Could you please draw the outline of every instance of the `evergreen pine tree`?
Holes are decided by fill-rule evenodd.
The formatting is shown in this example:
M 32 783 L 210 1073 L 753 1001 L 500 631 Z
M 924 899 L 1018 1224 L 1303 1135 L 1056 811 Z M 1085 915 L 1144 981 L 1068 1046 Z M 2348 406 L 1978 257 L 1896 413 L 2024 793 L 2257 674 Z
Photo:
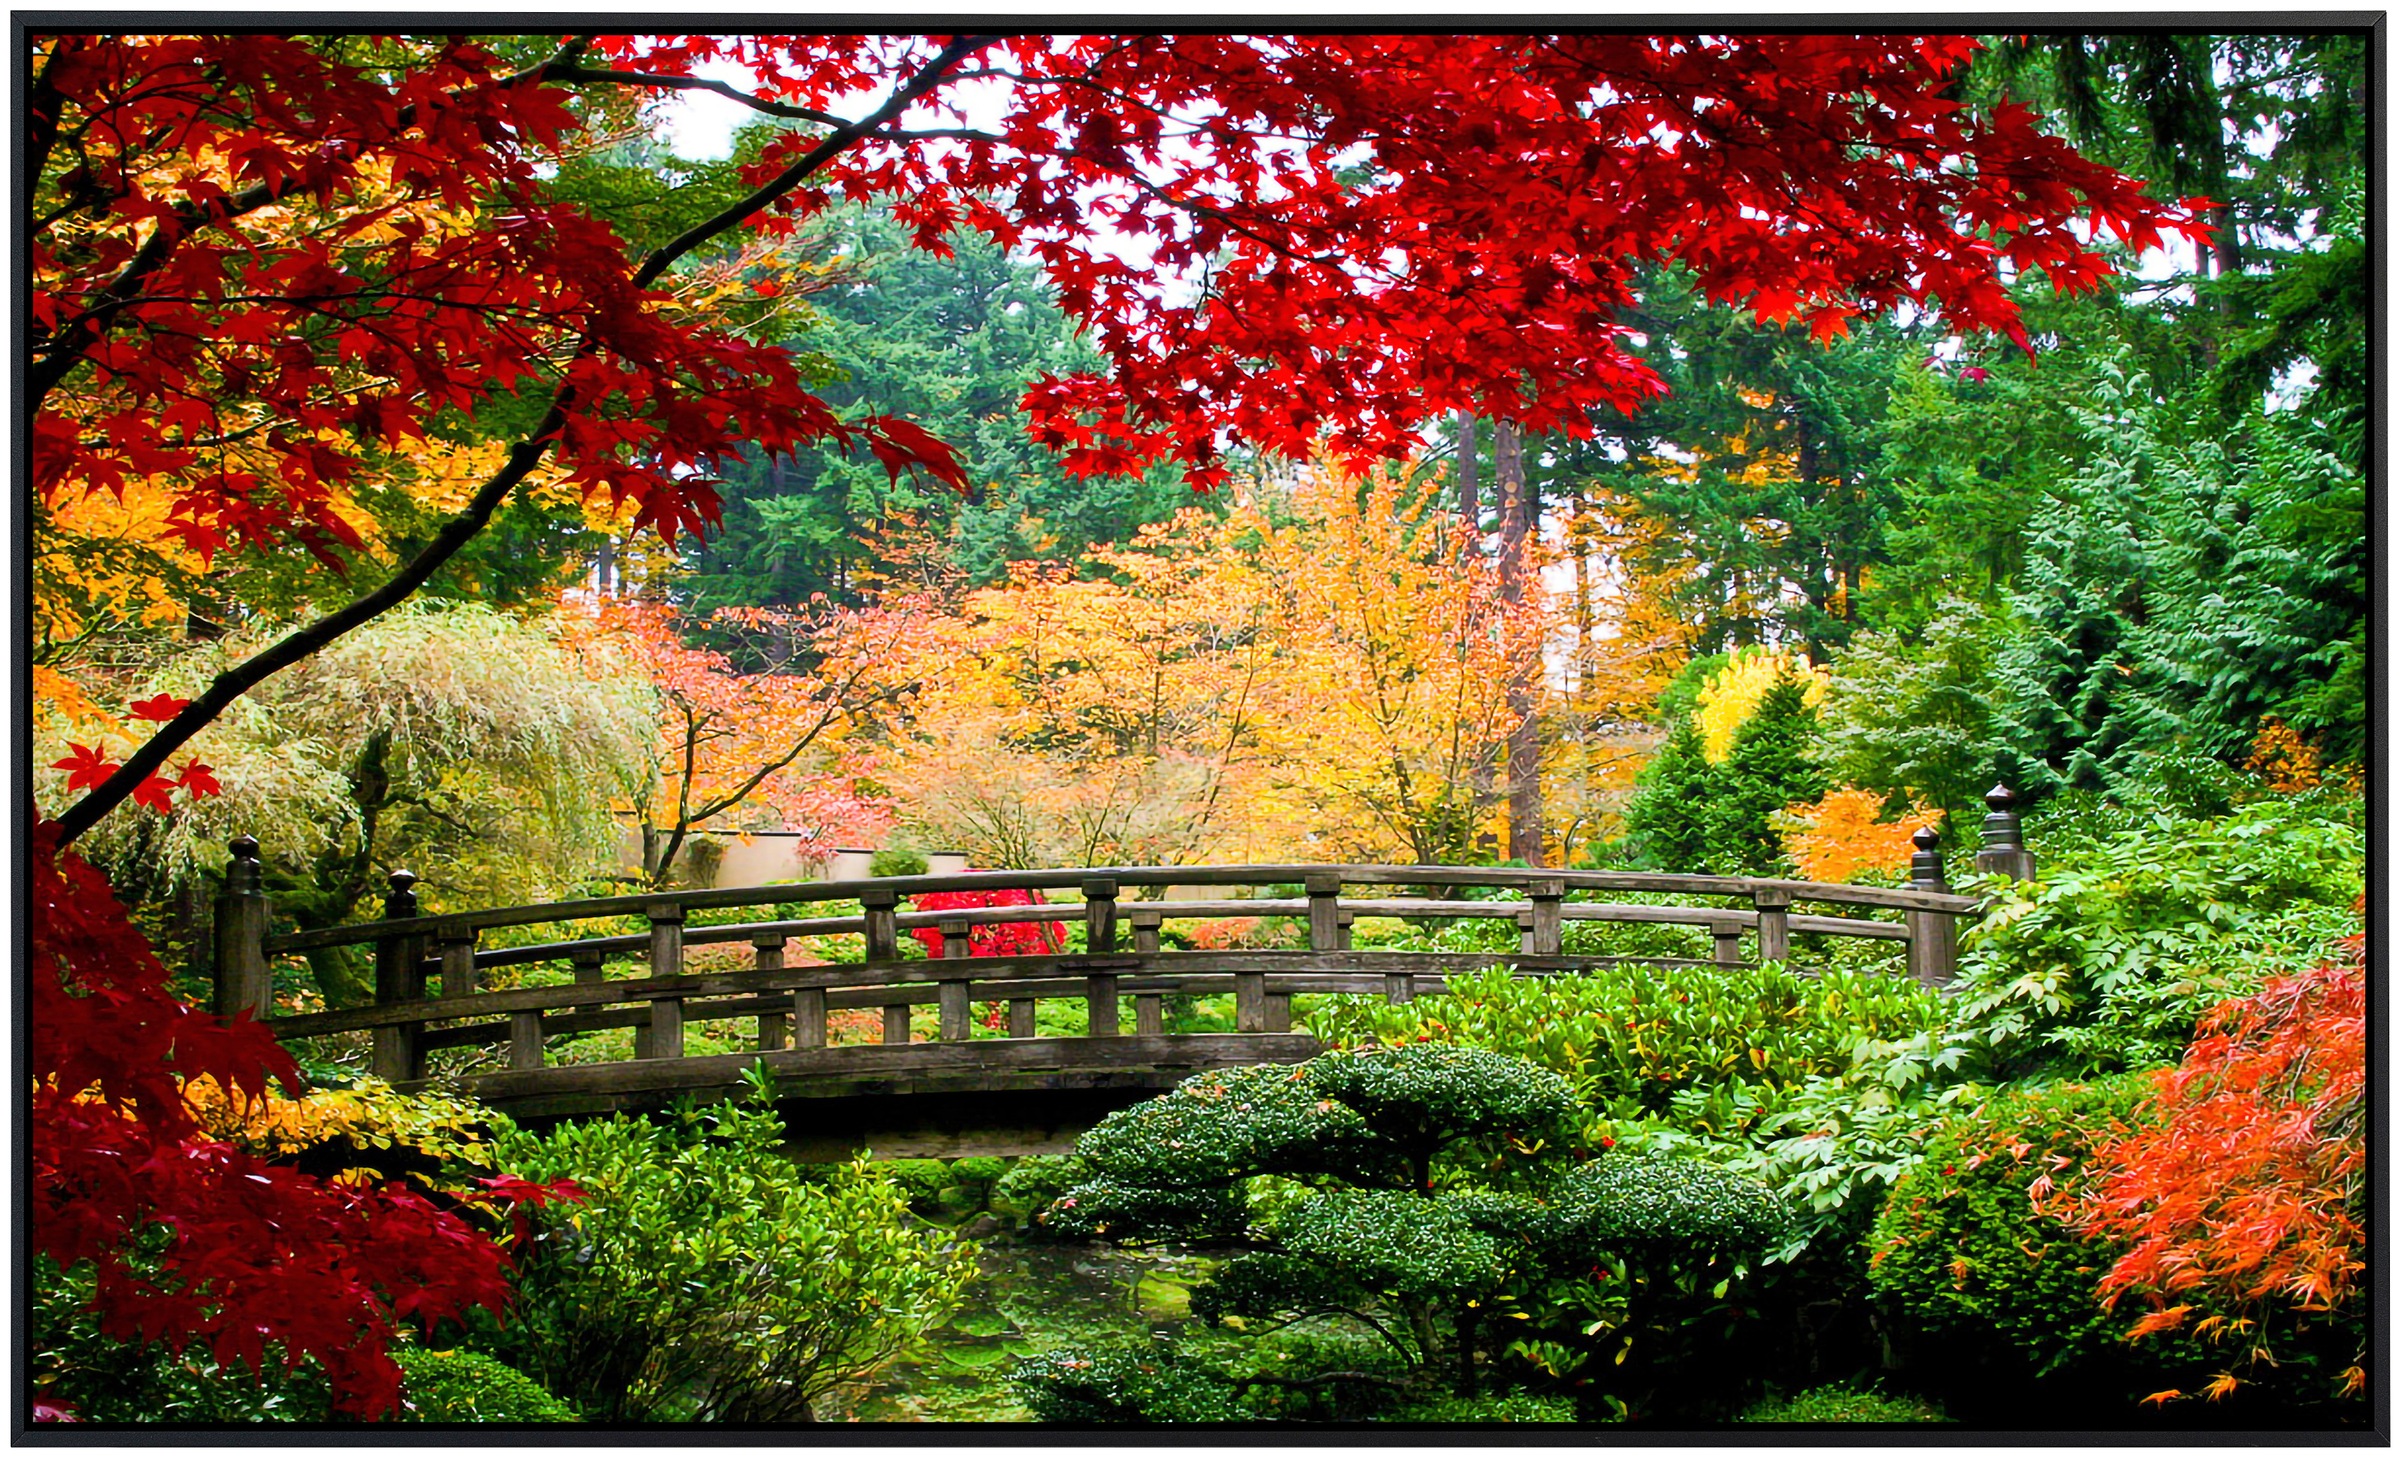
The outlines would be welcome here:
M 1663 746 L 1638 777 L 1635 794 L 1625 810 L 1625 828 L 1642 863 L 1669 872 L 1703 871 L 1709 858 L 1707 809 L 1717 769 L 1706 761 L 1698 729 L 1688 715 L 1675 721 Z
M 1816 801 L 1828 787 L 1817 754 L 1817 711 L 1806 702 L 1807 679 L 1788 671 L 1763 695 L 1749 719 L 1742 724 L 1701 808 L 1708 824 L 1709 868 L 1718 873 L 1791 874 L 1773 817 L 1791 805 Z

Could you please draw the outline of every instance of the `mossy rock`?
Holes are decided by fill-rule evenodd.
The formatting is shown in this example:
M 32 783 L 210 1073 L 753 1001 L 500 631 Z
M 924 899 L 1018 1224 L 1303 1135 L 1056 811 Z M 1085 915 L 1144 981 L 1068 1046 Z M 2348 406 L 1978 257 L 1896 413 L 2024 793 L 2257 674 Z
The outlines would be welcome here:
M 946 1216 L 962 1219 L 981 1211 L 984 1206 L 985 1192 L 982 1187 L 951 1185 L 939 1190 L 934 1199 L 935 1206 Z

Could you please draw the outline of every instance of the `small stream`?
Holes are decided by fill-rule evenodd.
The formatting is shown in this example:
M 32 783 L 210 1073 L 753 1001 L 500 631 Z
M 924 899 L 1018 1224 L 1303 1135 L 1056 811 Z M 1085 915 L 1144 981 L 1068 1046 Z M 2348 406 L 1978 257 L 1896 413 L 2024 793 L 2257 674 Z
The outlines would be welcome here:
M 1175 1249 L 1131 1250 L 1077 1244 L 1021 1243 L 1003 1235 L 983 1243 L 980 1277 L 966 1290 L 964 1303 L 948 1323 L 929 1332 L 916 1351 L 889 1366 L 869 1383 L 838 1393 L 820 1404 L 819 1420 L 830 1422 L 1025 1422 L 1032 1416 L 1011 1394 L 1004 1379 L 1016 1357 L 1066 1346 L 1176 1332 L 1189 1323 L 1189 1292 L 1217 1263 L 1205 1256 Z

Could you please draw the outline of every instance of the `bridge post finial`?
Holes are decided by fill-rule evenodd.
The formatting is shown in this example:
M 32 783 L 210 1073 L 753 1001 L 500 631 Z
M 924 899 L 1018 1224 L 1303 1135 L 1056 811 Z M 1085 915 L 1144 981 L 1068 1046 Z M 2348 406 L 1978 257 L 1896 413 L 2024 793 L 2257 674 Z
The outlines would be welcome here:
M 1955 977 L 1958 959 L 1958 930 L 1955 913 L 1945 909 L 1910 909 L 1903 915 L 1908 931 L 1908 963 L 1911 974 L 1929 987 L 1944 987 Z M 1911 839 L 1917 850 L 1912 859 L 1911 890 L 1946 894 L 1948 890 L 1939 848 L 1940 836 L 1929 826 L 1918 829 Z
M 2018 797 L 2005 782 L 1997 783 L 1984 797 L 1988 812 L 1982 826 L 1982 844 L 1974 858 L 1977 871 L 2012 880 L 2029 881 L 2036 878 L 2036 860 L 2023 843 L 2021 817 L 2013 811 Z
M 1911 862 L 1911 885 L 1913 889 L 1940 892 L 1948 890 L 1942 858 L 1939 851 L 1940 837 L 1929 825 L 1917 830 L 1911 838 L 1916 850 Z
M 254 837 L 244 833 L 230 840 L 224 892 L 216 898 L 213 941 L 215 981 L 214 1011 L 220 1016 L 229 1018 L 244 1012 L 261 1019 L 272 1013 L 272 977 L 263 946 L 269 930 L 269 904 L 264 892 L 260 846 Z
M 425 950 L 421 937 L 394 933 L 375 942 L 375 987 L 377 1004 L 385 1005 L 422 999 L 426 988 L 422 966 Z M 423 1077 L 423 1060 L 420 1041 L 423 1022 L 378 1027 L 374 1030 L 371 1070 L 386 1081 L 397 1084 Z M 404 868 L 395 868 L 387 878 L 388 893 L 383 906 L 384 919 L 396 921 L 415 919 L 421 912 L 414 889 L 419 877 Z

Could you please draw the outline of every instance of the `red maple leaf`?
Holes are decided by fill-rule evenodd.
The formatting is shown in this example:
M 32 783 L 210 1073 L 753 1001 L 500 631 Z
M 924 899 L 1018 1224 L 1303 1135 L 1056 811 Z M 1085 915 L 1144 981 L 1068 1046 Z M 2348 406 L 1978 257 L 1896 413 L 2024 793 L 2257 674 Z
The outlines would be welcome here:
M 128 710 L 131 717 L 142 721 L 166 722 L 171 720 L 191 703 L 190 699 L 176 697 L 162 692 L 152 698 L 132 703 Z
M 52 763 L 51 768 L 70 771 L 67 789 L 73 791 L 94 787 L 106 781 L 115 766 L 98 750 L 87 746 L 70 743 L 71 757 Z

